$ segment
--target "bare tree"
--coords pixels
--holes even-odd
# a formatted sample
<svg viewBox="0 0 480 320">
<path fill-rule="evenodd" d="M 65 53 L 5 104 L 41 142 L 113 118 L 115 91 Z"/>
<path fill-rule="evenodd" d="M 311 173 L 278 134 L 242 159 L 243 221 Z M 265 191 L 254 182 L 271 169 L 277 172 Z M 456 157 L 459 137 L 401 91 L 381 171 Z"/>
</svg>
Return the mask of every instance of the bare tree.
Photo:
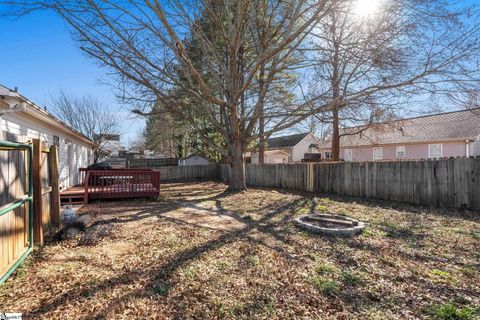
<svg viewBox="0 0 480 320">
<path fill-rule="evenodd" d="M 230 189 L 245 190 L 244 154 L 254 141 L 262 140 L 275 132 L 289 128 L 315 113 L 332 122 L 334 156 L 338 159 L 340 115 L 344 123 L 368 119 L 372 122 L 385 117 L 385 106 L 395 106 L 403 93 L 450 92 L 449 83 L 465 84 L 471 81 L 468 64 L 460 63 L 474 56 L 479 44 L 473 41 L 478 34 L 478 24 L 472 20 L 464 25 L 458 23 L 458 16 L 443 8 L 444 0 L 417 0 L 383 1 L 387 8 L 384 14 L 374 19 L 375 23 L 357 23 L 349 9 L 357 0 L 173 0 L 113 1 L 78 0 L 74 1 L 45 0 L 19 3 L 20 14 L 43 8 L 54 10 L 71 26 L 80 49 L 110 69 L 120 79 L 118 86 L 125 100 L 151 107 L 152 103 L 160 105 L 159 109 L 187 122 L 201 134 L 197 119 L 200 115 L 222 137 L 221 144 L 204 134 L 202 138 L 227 159 L 232 169 Z M 282 85 L 289 81 L 297 83 L 309 77 L 318 84 L 314 90 Z M 138 107 L 137 114 L 149 114 L 151 110 Z M 278 92 L 289 98 L 278 100 Z"/>
<path fill-rule="evenodd" d="M 163 103 L 169 112 L 193 123 L 196 114 L 206 115 L 227 144 L 227 149 L 220 147 L 205 137 L 230 163 L 232 170 L 230 189 L 241 190 L 246 188 L 244 173 L 244 152 L 251 141 L 258 138 L 257 129 L 260 115 L 268 127 L 262 135 L 268 136 L 272 133 L 289 127 L 308 116 L 301 105 L 273 103 L 266 107 L 265 103 L 273 85 L 284 77 L 285 73 L 292 68 L 292 56 L 315 25 L 328 11 L 328 0 L 250 0 L 132 1 L 94 0 L 64 1 L 16 2 L 22 13 L 44 8 L 54 10 L 74 29 L 74 36 L 82 50 L 118 75 L 121 82 L 119 86 L 125 98 L 139 101 Z M 172 88 L 181 86 L 185 94 L 180 96 L 172 94 Z M 193 53 L 203 57 L 201 65 L 195 63 Z M 191 42 L 196 42 L 197 52 L 188 51 Z M 188 102 L 193 99 L 199 99 L 206 103 L 195 105 Z M 215 30 L 214 35 L 205 33 L 205 25 Z M 258 32 L 260 23 L 269 33 Z M 259 78 L 260 70 L 264 70 L 264 74 Z"/>
<path fill-rule="evenodd" d="M 109 154 L 106 145 L 109 135 L 115 135 L 120 133 L 120 118 L 116 112 L 104 105 L 97 99 L 91 96 L 76 97 L 63 91 L 51 99 L 52 111 L 56 115 L 64 122 L 90 139 L 95 142 L 94 155 L 95 164 L 100 158 Z"/>
<path fill-rule="evenodd" d="M 332 125 L 332 155 L 334 160 L 338 160 L 340 153 L 340 138 L 344 135 L 356 134 L 372 126 L 395 119 L 408 107 L 420 105 L 415 100 L 442 99 L 478 86 L 479 74 L 478 66 L 480 47 L 478 40 L 480 27 L 477 16 L 467 8 L 449 4 L 443 0 L 433 1 L 404 0 L 390 1 L 378 0 L 377 12 L 373 12 L 370 16 L 362 14 L 363 8 L 358 8 L 358 0 L 334 0 L 330 11 L 326 18 L 322 20 L 311 35 L 311 46 L 305 49 L 305 54 L 312 62 L 313 68 L 310 77 L 312 84 L 307 93 L 318 101 L 328 101 L 330 106 L 327 111 L 317 115 Z M 342 130 L 342 127 L 354 127 L 359 130 Z M 424 107 L 426 103 L 422 102 L 420 106 Z"/>
<path fill-rule="evenodd" d="M 141 151 L 147 149 L 148 149 L 146 145 L 145 138 L 143 132 L 138 132 L 132 137 L 128 140 L 127 145 L 127 149 L 130 150 L 136 150 Z"/>
<path fill-rule="evenodd" d="M 332 129 L 332 125 L 330 117 L 325 116 L 326 112 L 324 113 L 320 113 L 314 114 L 310 116 L 306 119 L 304 121 L 300 122 L 293 127 L 294 131 L 300 133 L 309 132 L 313 133 L 316 137 L 322 141 L 325 141 L 331 138 Z"/>
</svg>

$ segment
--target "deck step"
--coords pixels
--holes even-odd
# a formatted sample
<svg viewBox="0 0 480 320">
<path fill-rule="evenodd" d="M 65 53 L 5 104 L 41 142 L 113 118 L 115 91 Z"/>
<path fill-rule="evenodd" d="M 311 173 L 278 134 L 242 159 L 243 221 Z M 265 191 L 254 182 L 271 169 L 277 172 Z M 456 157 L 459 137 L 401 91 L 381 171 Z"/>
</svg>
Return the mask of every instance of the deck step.
<svg viewBox="0 0 480 320">
<path fill-rule="evenodd" d="M 60 201 L 61 205 L 74 204 L 83 204 L 85 200 L 84 195 L 64 195 L 60 197 Z"/>
<path fill-rule="evenodd" d="M 62 206 L 67 205 L 77 205 L 84 204 L 84 202 L 82 201 L 76 201 L 74 202 L 65 202 L 61 203 Z"/>
</svg>

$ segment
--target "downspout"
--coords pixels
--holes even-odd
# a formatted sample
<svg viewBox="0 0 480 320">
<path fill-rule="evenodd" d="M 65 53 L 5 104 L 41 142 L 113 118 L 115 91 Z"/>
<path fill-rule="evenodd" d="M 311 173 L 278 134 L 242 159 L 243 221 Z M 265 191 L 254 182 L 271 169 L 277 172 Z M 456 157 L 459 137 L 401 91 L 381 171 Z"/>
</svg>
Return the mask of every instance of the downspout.
<svg viewBox="0 0 480 320">
<path fill-rule="evenodd" d="M 470 155 L 469 145 L 470 141 L 468 140 L 466 140 L 466 157 L 468 158 Z"/>
</svg>

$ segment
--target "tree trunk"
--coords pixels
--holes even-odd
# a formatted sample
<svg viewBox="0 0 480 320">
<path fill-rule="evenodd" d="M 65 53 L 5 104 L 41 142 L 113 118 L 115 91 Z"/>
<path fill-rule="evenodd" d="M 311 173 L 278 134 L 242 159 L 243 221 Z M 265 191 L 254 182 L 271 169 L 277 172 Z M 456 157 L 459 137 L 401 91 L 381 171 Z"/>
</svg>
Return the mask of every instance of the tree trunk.
<svg viewBox="0 0 480 320">
<path fill-rule="evenodd" d="M 229 189 L 233 191 L 241 191 L 246 190 L 245 170 L 244 163 L 244 149 L 243 142 L 241 138 L 241 127 L 239 123 L 237 115 L 236 110 L 232 110 L 230 116 L 230 122 L 231 130 L 230 137 L 229 150 L 231 170 L 231 174 L 229 186 Z"/>
<path fill-rule="evenodd" d="M 340 68 L 339 59 L 340 45 L 337 39 L 336 28 L 336 15 L 334 14 L 332 18 L 332 22 L 331 31 L 333 35 L 334 45 L 333 65 L 332 78 L 332 100 L 333 104 L 332 113 L 332 125 L 333 129 L 332 136 L 332 161 L 340 161 L 340 145 L 339 122 L 339 113 L 340 83 Z"/>
<path fill-rule="evenodd" d="M 263 114 L 262 114 L 259 119 L 259 164 L 264 164 L 265 152 L 265 146 L 264 127 L 264 121 Z"/>
<path fill-rule="evenodd" d="M 93 160 L 93 161 L 95 165 L 98 161 L 100 156 L 100 151 L 97 149 L 96 148 L 93 152 L 94 159 Z"/>
<path fill-rule="evenodd" d="M 259 161 L 259 164 L 264 164 L 265 156 L 265 142 L 264 129 L 265 125 L 264 114 L 264 100 L 262 95 L 259 99 L 261 99 L 259 102 L 259 153 L 258 157 Z M 258 83 L 259 81 L 259 89 L 260 93 L 264 88 L 265 84 L 264 77 L 265 71 L 265 67 L 263 64 L 260 69 L 259 78 Z"/>
<path fill-rule="evenodd" d="M 230 153 L 230 157 L 231 175 L 229 185 L 229 189 L 233 191 L 239 191 L 246 190 L 245 170 L 243 154 L 240 139 L 237 141 L 232 141 L 231 149 Z"/>
<path fill-rule="evenodd" d="M 339 113 L 337 108 L 334 108 L 332 112 L 333 120 L 332 125 L 333 129 L 332 136 L 332 160 L 335 161 L 339 161 L 340 159 L 340 144 L 339 123 Z"/>
</svg>

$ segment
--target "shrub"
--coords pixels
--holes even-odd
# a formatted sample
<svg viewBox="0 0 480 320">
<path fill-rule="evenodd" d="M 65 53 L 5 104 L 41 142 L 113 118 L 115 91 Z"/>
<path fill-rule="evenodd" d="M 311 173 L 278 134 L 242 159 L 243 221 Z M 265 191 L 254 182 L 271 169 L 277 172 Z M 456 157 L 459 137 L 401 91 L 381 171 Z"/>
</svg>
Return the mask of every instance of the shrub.
<svg viewBox="0 0 480 320">
<path fill-rule="evenodd" d="M 319 290 L 325 295 L 330 295 L 328 296 L 336 295 L 339 291 L 339 286 L 337 282 L 333 280 L 329 279 L 319 276 L 313 276 L 311 280 L 312 285 L 314 286 Z"/>
<path fill-rule="evenodd" d="M 357 275 L 352 273 L 346 272 L 342 272 L 341 274 L 343 282 L 347 285 L 349 286 L 353 286 L 357 285 L 360 281 L 360 277 Z"/>
<path fill-rule="evenodd" d="M 464 307 L 460 308 L 451 302 L 438 306 L 433 305 L 426 311 L 430 315 L 435 319 L 442 320 L 471 320 L 476 319 L 476 317 L 480 315 L 478 309 L 473 309 L 468 307 Z"/>
<path fill-rule="evenodd" d="M 248 255 L 245 257 L 245 261 L 247 265 L 247 266 L 252 267 L 256 266 L 258 263 L 258 258 L 256 256 L 252 255 Z"/>
<path fill-rule="evenodd" d="M 317 274 L 322 275 L 335 273 L 336 272 L 336 268 L 334 266 L 327 264 L 323 263 L 325 264 L 320 264 L 315 270 Z"/>
<path fill-rule="evenodd" d="M 327 206 L 323 205 L 318 205 L 316 208 L 317 211 L 322 212 L 328 212 L 329 210 Z"/>
</svg>

